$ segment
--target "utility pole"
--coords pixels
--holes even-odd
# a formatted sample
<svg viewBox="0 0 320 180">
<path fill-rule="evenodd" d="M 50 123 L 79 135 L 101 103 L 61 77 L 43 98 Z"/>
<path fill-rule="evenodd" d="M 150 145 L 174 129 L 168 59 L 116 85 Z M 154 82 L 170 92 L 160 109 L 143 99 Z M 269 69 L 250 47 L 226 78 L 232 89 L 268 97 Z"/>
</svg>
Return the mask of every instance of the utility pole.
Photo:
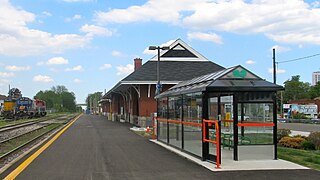
<svg viewBox="0 0 320 180">
<path fill-rule="evenodd" d="M 275 48 L 273 48 L 273 76 L 274 84 L 276 84 L 276 67 L 275 54 Z"/>
</svg>

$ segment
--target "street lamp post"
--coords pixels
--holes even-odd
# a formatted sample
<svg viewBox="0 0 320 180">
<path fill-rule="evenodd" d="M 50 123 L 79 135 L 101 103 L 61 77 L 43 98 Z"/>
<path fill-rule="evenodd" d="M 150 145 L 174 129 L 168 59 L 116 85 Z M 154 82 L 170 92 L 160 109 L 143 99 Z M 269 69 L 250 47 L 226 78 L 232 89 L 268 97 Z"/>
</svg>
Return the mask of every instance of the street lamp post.
<svg viewBox="0 0 320 180">
<path fill-rule="evenodd" d="M 167 50 L 171 47 L 165 46 L 161 46 L 163 47 L 157 46 L 149 46 L 149 50 L 157 50 L 157 58 L 158 56 L 157 63 L 157 80 L 155 96 L 159 95 L 160 94 L 162 85 L 160 83 L 160 50 Z M 155 129 L 157 129 L 157 133 L 158 135 L 158 130 L 160 129 L 156 128 L 156 124 L 155 120 L 157 120 L 158 114 L 157 114 L 156 118 L 152 120 L 152 139 L 155 139 Z M 158 109 L 159 102 L 157 99 L 157 107 Z"/>
<path fill-rule="evenodd" d="M 159 51 L 157 53 L 158 58 L 157 65 L 157 78 L 156 91 L 156 95 L 159 95 L 160 94 L 162 85 L 160 83 L 160 50 L 167 50 L 171 47 L 165 46 L 161 46 L 163 47 L 157 46 L 149 46 L 149 50 L 155 50 Z"/>
</svg>

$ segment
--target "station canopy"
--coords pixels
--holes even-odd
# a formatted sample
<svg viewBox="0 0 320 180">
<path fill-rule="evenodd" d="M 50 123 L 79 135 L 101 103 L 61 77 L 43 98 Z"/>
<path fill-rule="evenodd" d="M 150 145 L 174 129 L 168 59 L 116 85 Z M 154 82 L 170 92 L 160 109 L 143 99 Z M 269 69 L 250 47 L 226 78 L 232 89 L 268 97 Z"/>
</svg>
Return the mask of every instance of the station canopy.
<svg viewBox="0 0 320 180">
<path fill-rule="evenodd" d="M 249 71 L 240 65 L 236 66 L 225 69 L 212 73 L 194 78 L 180 83 L 176 85 L 164 92 L 157 96 L 156 98 L 158 98 L 183 94 L 198 92 L 205 92 L 203 91 L 212 92 L 232 92 L 255 91 L 272 91 L 283 90 L 282 86 L 269 82 L 259 77 L 253 73 Z"/>
</svg>

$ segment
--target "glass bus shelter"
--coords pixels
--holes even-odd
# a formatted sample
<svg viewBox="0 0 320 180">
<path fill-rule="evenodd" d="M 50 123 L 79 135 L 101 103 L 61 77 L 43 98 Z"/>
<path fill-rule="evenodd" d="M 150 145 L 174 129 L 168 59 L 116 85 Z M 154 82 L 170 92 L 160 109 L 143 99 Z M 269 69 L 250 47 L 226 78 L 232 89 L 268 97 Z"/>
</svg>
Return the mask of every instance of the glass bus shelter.
<svg viewBox="0 0 320 180">
<path fill-rule="evenodd" d="M 158 101 L 157 124 L 157 140 L 158 140 L 204 160 L 215 162 L 218 157 L 222 164 L 225 159 L 241 160 L 256 159 L 277 159 L 277 141 L 276 134 L 277 126 L 276 103 L 276 91 L 284 89 L 283 87 L 264 80 L 240 66 L 230 68 L 180 83 L 163 93 L 157 96 Z M 216 150 L 216 144 L 202 141 L 204 138 L 214 140 L 216 139 L 216 130 L 220 133 L 218 138 L 220 152 L 218 156 Z M 217 129 L 212 123 L 203 123 L 203 119 L 210 120 L 216 120 L 219 125 Z"/>
</svg>

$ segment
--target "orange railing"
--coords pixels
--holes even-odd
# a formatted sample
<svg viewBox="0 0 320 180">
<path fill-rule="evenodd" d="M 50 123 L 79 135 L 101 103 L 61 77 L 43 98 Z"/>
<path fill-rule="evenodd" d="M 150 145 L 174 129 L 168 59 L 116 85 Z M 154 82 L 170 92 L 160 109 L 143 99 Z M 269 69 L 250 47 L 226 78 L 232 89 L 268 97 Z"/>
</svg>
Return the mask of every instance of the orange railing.
<svg viewBox="0 0 320 180">
<path fill-rule="evenodd" d="M 216 144 L 217 151 L 216 168 L 220 168 L 220 134 L 218 130 L 219 128 L 218 121 L 214 120 L 203 120 L 203 124 L 200 123 L 188 122 L 177 120 L 166 119 L 158 118 L 154 118 L 159 122 L 167 123 L 167 122 L 171 123 L 182 124 L 194 126 L 201 127 L 203 127 L 203 142 L 208 142 Z M 205 127 L 205 123 L 208 123 L 209 127 L 210 126 L 213 124 L 215 124 L 215 128 L 217 129 L 216 134 L 216 139 L 215 141 L 208 139 L 204 138 L 206 137 L 205 134 L 206 130 Z M 153 129 L 155 128 L 153 125 Z M 153 138 L 155 138 L 154 136 Z"/>
<path fill-rule="evenodd" d="M 207 120 L 203 119 L 203 126 L 202 124 L 203 130 L 203 142 L 208 142 L 212 143 L 216 145 L 216 168 L 220 168 L 220 140 L 219 125 L 217 120 Z M 211 124 L 215 123 L 216 134 L 215 138 L 216 136 L 215 142 L 214 140 L 206 139 L 206 128 L 205 123 Z"/>
</svg>

